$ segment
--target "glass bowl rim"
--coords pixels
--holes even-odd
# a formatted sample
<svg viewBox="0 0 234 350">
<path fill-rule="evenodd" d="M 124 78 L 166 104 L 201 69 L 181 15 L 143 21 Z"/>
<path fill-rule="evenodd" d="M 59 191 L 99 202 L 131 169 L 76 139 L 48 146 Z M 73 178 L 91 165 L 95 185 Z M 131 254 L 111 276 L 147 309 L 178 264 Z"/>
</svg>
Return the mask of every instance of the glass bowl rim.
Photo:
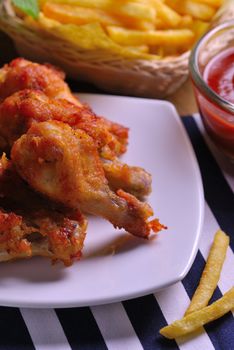
<svg viewBox="0 0 234 350">
<path fill-rule="evenodd" d="M 228 101 L 218 95 L 215 91 L 210 88 L 204 80 L 200 72 L 198 65 L 198 56 L 200 48 L 203 44 L 207 41 L 216 33 L 230 27 L 234 27 L 234 20 L 230 20 L 218 25 L 211 29 L 202 36 L 195 45 L 192 50 L 189 59 L 189 69 L 192 79 L 201 92 L 211 101 L 226 111 L 230 113 L 234 113 L 234 103 Z"/>
</svg>

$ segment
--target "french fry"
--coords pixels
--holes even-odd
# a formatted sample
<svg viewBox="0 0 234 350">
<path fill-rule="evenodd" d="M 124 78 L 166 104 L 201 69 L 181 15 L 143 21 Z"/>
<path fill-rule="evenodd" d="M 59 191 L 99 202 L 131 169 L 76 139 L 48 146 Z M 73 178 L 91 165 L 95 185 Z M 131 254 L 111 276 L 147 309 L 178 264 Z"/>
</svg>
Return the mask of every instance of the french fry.
<svg viewBox="0 0 234 350">
<path fill-rule="evenodd" d="M 94 22 L 98 22 L 105 26 L 108 25 L 126 26 L 126 27 L 138 29 L 143 30 L 147 30 L 154 29 L 154 25 L 153 21 L 155 17 L 155 10 L 151 7 L 147 7 L 138 6 L 138 4 L 113 5 L 113 7 L 109 9 L 109 11 L 101 9 L 83 7 L 73 6 L 74 5 L 59 4 L 52 2 L 46 2 L 43 7 L 43 11 L 46 16 L 50 18 L 54 19 L 64 24 L 75 24 L 79 25 L 86 24 Z"/>
<path fill-rule="evenodd" d="M 156 55 L 161 56 L 168 56 L 166 57 L 173 56 L 177 56 L 179 52 L 179 48 L 178 48 L 174 46 L 149 46 L 149 48 L 150 52 Z"/>
<path fill-rule="evenodd" d="M 153 6 L 145 5 L 145 4 L 127 2 L 124 4 L 113 5 L 112 10 L 116 14 L 123 15 L 128 17 L 132 17 L 138 19 L 147 20 L 153 22 L 154 22 L 156 14 L 156 12 Z"/>
<path fill-rule="evenodd" d="M 155 19 L 156 12 L 153 6 L 150 6 L 142 2 L 137 3 L 130 1 L 101 0 L 94 1 L 92 0 L 51 0 L 47 3 L 52 3 L 66 5 L 70 5 L 76 7 L 95 9 L 108 11 L 108 13 L 113 13 L 119 16 L 132 17 L 136 19 L 145 20 L 153 22 Z"/>
<path fill-rule="evenodd" d="M 181 16 L 175 11 L 171 8 L 159 0 L 151 0 L 152 5 L 154 5 L 157 12 L 157 17 L 158 17 L 166 24 L 168 28 L 173 27 L 177 27 L 181 20 Z"/>
<path fill-rule="evenodd" d="M 49 20 L 54 20 L 61 24 L 82 26 L 88 24 L 99 23 L 110 40 L 108 44 L 112 41 L 113 45 L 123 46 L 131 52 L 146 53 L 148 58 L 158 52 L 162 52 L 164 56 L 175 56 L 189 50 L 194 43 L 208 28 L 210 20 L 224 0 L 117 0 L 38 0 L 41 10 L 48 22 L 42 25 L 50 26 Z M 64 32 L 71 31 L 73 39 L 77 37 L 72 28 L 64 28 Z"/>
<path fill-rule="evenodd" d="M 155 23 L 155 28 L 152 29 L 159 30 L 164 29 L 168 29 L 167 26 L 164 21 L 159 18 L 156 18 Z"/>
<path fill-rule="evenodd" d="M 140 29 L 145 30 L 150 30 L 154 29 L 154 25 L 156 14 L 156 12 L 153 6 L 145 5 L 144 3 L 122 2 L 124 3 L 114 1 L 113 5 L 107 10 L 121 20 L 124 26 L 128 28 Z"/>
<path fill-rule="evenodd" d="M 180 28 L 191 28 L 193 24 L 194 21 L 191 15 L 183 15 L 182 17 L 181 15 L 181 20 L 178 26 Z"/>
<path fill-rule="evenodd" d="M 95 9 L 83 8 L 75 7 L 68 5 L 63 5 L 47 2 L 46 2 L 43 8 L 43 12 L 46 17 L 56 20 L 64 24 L 74 24 L 79 25 L 86 24 L 94 22 L 98 22 L 104 25 L 121 25 L 121 21 L 120 21 L 113 16 L 101 10 Z"/>
<path fill-rule="evenodd" d="M 112 4 L 113 6 L 113 0 L 94 0 L 96 1 L 90 0 L 49 0 L 48 2 L 50 3 L 63 4 L 81 7 L 86 7 L 90 8 L 103 9 L 109 8 Z M 39 0 L 44 2 L 47 0 Z"/>
<path fill-rule="evenodd" d="M 194 35 L 192 31 L 188 29 L 180 29 L 162 30 L 148 31 L 146 32 L 134 30 L 128 30 L 123 28 L 112 26 L 107 26 L 107 31 L 111 39 L 117 43 L 130 46 L 135 46 L 144 44 L 151 45 L 169 45 L 173 46 L 186 45 L 190 45 L 194 37 Z"/>
<path fill-rule="evenodd" d="M 41 26 L 41 28 L 45 28 L 49 29 L 54 28 L 61 25 L 61 23 L 53 19 L 47 18 L 41 11 L 37 20 L 36 22 L 31 16 L 26 17 L 25 20 L 25 21 L 29 26 L 30 28 L 30 25 L 33 25 L 33 23 Z"/>
<path fill-rule="evenodd" d="M 54 34 L 63 39 L 74 44 L 79 44 L 80 47 L 86 50 L 91 50 L 95 48 L 101 48 L 106 49 L 107 47 L 110 52 L 115 48 L 115 43 L 112 42 L 105 33 L 103 29 L 99 23 L 92 23 L 79 26 L 72 24 L 66 25 L 62 25 L 51 28 Z"/>
<path fill-rule="evenodd" d="M 234 309 L 234 286 L 229 291 L 224 294 L 221 298 L 210 305 L 205 307 L 186 316 L 180 320 L 176 321 L 160 330 L 160 334 L 167 338 L 172 339 L 188 334 L 198 329 L 204 325 L 208 323 L 221 317 L 230 311 Z"/>
<path fill-rule="evenodd" d="M 194 0 L 184 0 L 180 1 L 176 0 L 167 0 L 167 1 L 178 13 L 186 15 L 186 14 L 190 15 L 194 18 L 200 19 L 206 21 L 210 20 L 214 15 L 216 10 L 215 9 L 215 8 L 208 5 L 204 3 L 197 2 Z"/>
<path fill-rule="evenodd" d="M 218 8 L 224 3 L 224 0 L 193 0 L 196 2 L 206 4 L 213 7 Z"/>
<path fill-rule="evenodd" d="M 207 22 L 199 20 L 194 20 L 190 28 L 194 33 L 195 35 L 195 40 L 199 39 L 209 28 L 209 22 Z"/>
<path fill-rule="evenodd" d="M 143 45 L 139 46 L 128 46 L 126 47 L 128 50 L 137 52 L 142 53 L 148 53 L 149 51 L 149 47 L 146 45 Z"/>
<path fill-rule="evenodd" d="M 200 19 L 206 21 L 210 20 L 214 15 L 215 13 L 215 9 L 212 7 L 208 5 L 203 3 L 199 3 L 195 1 L 190 0 L 186 0 L 184 3 L 184 5 L 182 6 L 184 14 L 189 14 L 195 18 Z"/>
<path fill-rule="evenodd" d="M 185 313 L 185 316 L 198 310 L 206 306 L 211 298 L 219 280 L 222 268 L 225 258 L 230 239 L 222 230 L 218 230 L 216 234 L 212 245 L 209 254 L 207 261 L 198 286 L 192 299 L 190 304 Z"/>
<path fill-rule="evenodd" d="M 213 7 L 203 2 L 198 2 L 195 0 L 166 0 L 166 3 L 180 14 L 182 15 L 186 15 L 186 14 L 190 15 L 194 18 L 206 21 L 210 20 L 214 15 L 216 11 L 217 10 Z"/>
<path fill-rule="evenodd" d="M 150 58 L 148 54 L 148 46 L 144 45 L 136 47 L 121 46 L 113 42 L 108 36 L 100 24 L 96 22 L 78 26 L 74 24 L 62 24 L 57 21 L 49 19 L 41 13 L 37 21 L 35 21 L 31 17 L 29 21 L 34 21 L 40 28 L 45 30 L 45 34 L 49 33 L 55 37 L 78 46 L 85 50 L 103 49 L 108 53 L 112 54 L 113 52 L 122 56 L 122 57 L 135 58 Z M 158 56 L 154 55 L 154 59 L 160 58 Z"/>
</svg>

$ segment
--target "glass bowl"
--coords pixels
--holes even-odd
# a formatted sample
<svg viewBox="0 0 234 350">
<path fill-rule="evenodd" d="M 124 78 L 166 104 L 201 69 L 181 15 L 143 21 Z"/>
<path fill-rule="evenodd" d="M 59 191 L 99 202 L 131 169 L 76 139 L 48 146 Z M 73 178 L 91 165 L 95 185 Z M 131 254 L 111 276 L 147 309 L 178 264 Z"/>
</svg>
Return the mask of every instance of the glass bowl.
<svg viewBox="0 0 234 350">
<path fill-rule="evenodd" d="M 191 52 L 189 63 L 189 69 L 193 84 L 198 107 L 206 130 L 212 141 L 217 147 L 221 151 L 232 160 L 234 160 L 234 103 L 223 98 L 208 85 L 204 78 L 204 73 L 205 69 L 209 63 L 212 64 L 217 56 L 229 49 L 234 51 L 234 20 L 224 23 L 208 31 L 198 42 Z M 232 79 L 234 90 L 234 75 Z M 223 65 L 220 70 L 225 69 Z"/>
</svg>

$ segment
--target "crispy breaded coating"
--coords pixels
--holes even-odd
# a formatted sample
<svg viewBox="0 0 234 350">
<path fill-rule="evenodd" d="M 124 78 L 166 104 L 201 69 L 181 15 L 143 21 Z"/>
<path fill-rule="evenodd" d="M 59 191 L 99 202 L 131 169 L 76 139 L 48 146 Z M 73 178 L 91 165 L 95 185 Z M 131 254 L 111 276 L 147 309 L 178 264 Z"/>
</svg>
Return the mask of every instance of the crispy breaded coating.
<svg viewBox="0 0 234 350">
<path fill-rule="evenodd" d="M 128 132 L 128 129 L 115 123 L 107 123 L 107 120 L 96 116 L 88 106 L 76 106 L 66 100 L 61 100 L 49 99 L 43 92 L 35 90 L 21 90 L 6 98 L 0 106 L 0 148 L 8 154 L 14 142 L 31 127 L 34 123 L 50 120 L 57 120 L 68 124 L 74 129 L 82 129 L 93 138 L 103 162 L 104 171 L 110 185 L 113 190 L 122 189 L 139 197 L 147 196 L 151 191 L 151 176 L 143 168 L 129 166 L 117 160 L 117 156 L 125 152 Z M 112 133 L 113 128 L 118 137 Z"/>
<path fill-rule="evenodd" d="M 148 222 L 148 218 L 153 215 L 152 208 L 146 203 L 141 202 L 133 196 L 122 191 L 118 191 L 116 195 L 109 187 L 104 174 L 102 163 L 100 159 L 95 145 L 91 137 L 82 130 L 73 130 L 69 125 L 59 122 L 51 121 L 34 124 L 27 133 L 17 140 L 13 146 L 11 153 L 12 160 L 15 165 L 18 172 L 34 189 L 52 199 L 72 208 L 78 208 L 83 212 L 87 212 L 91 214 L 100 216 L 108 220 L 116 227 L 123 228 L 133 234 L 139 236 L 144 237 L 148 236 L 152 228 L 157 231 L 163 227 L 159 223 L 157 227 Z"/>
<path fill-rule="evenodd" d="M 5 151 L 9 150 L 15 141 L 31 127 L 35 123 L 50 120 L 57 120 L 68 124 L 75 129 L 82 129 L 93 138 L 101 156 L 108 159 L 113 158 L 125 152 L 126 150 L 128 135 L 128 129 L 116 123 L 109 123 L 106 119 L 96 116 L 94 112 L 86 105 L 78 106 L 64 99 L 51 99 L 42 92 L 38 90 L 33 90 L 26 89 L 17 92 L 5 99 L 0 106 L 0 147 Z"/>
<path fill-rule="evenodd" d="M 72 94 L 67 84 L 64 82 L 65 76 L 64 72 L 60 70 L 60 69 L 49 64 L 43 64 L 34 63 L 22 58 L 18 58 L 13 60 L 8 64 L 4 65 L 0 70 L 0 101 L 2 101 L 7 97 L 18 91 L 25 89 L 32 89 L 36 90 L 43 91 L 48 97 L 58 99 L 65 99 L 77 105 L 81 105 L 77 98 Z"/>
<path fill-rule="evenodd" d="M 11 161 L 8 161 L 4 155 L 0 161 L 0 261 L 5 261 L 13 259 L 30 257 L 36 255 L 45 256 L 50 258 L 54 261 L 60 260 L 66 265 L 71 265 L 74 260 L 80 259 L 86 234 L 87 224 L 85 217 L 81 214 L 79 210 L 71 210 L 44 199 L 30 189 L 24 181 L 17 174 Z"/>
</svg>

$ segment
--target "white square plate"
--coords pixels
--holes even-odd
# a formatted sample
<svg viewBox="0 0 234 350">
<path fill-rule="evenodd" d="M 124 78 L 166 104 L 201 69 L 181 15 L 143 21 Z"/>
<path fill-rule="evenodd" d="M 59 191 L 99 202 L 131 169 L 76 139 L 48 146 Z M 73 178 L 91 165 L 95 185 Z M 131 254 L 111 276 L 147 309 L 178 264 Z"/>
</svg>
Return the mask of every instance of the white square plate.
<svg viewBox="0 0 234 350">
<path fill-rule="evenodd" d="M 105 116 L 114 121 L 124 124 L 130 128 L 130 135 L 128 151 L 123 157 L 123 161 L 131 165 L 142 166 L 153 175 L 153 190 L 149 200 L 155 212 L 155 216 L 159 218 L 162 223 L 168 226 L 167 230 L 160 233 L 155 239 L 145 240 L 133 237 L 121 231 L 116 230 L 107 222 L 99 218 L 90 217 L 88 230 L 83 259 L 67 269 L 60 264 L 52 266 L 48 260 L 41 258 L 4 263 L 0 264 L 0 304 L 8 306 L 35 307 L 61 307 L 84 306 L 107 303 L 131 298 L 148 294 L 156 291 L 180 280 L 186 275 L 196 255 L 203 218 L 203 189 L 200 174 L 194 153 L 185 131 L 174 107 L 170 103 L 163 101 L 113 96 L 85 94 L 80 94 L 80 99 L 89 104 L 97 114 Z"/>
</svg>

